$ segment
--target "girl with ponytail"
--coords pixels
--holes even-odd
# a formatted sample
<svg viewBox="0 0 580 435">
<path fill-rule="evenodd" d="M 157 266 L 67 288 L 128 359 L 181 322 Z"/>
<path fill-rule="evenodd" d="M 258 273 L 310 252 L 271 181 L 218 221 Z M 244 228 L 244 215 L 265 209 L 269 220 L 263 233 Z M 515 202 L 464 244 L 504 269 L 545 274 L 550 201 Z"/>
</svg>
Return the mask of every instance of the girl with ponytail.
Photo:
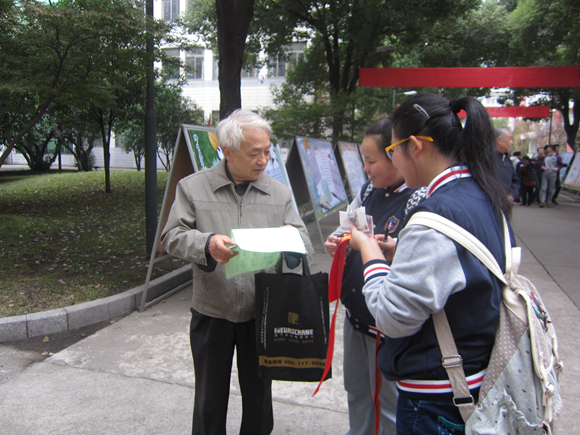
<svg viewBox="0 0 580 435">
<path fill-rule="evenodd" d="M 379 352 L 379 365 L 386 378 L 397 382 L 399 393 L 396 421 L 398 435 L 418 434 L 464 433 L 464 425 L 460 412 L 454 403 L 450 385 L 433 325 L 432 314 L 445 309 L 468 380 L 473 401 L 477 403 L 480 384 L 486 371 L 498 326 L 502 287 L 500 283 L 476 257 L 443 234 L 418 224 L 402 228 L 396 246 L 396 255 L 392 258 L 395 244 L 393 240 L 378 242 L 353 229 L 350 247 L 361 251 L 365 282 L 363 290 L 368 308 L 376 321 L 377 328 L 385 334 L 385 341 Z M 505 265 L 504 242 L 502 213 L 509 217 L 511 204 L 496 175 L 495 136 L 487 111 L 476 99 L 468 97 L 450 101 L 435 94 L 421 94 L 405 101 L 392 116 L 393 129 L 392 144 L 385 149 L 410 188 L 427 187 L 427 198 L 409 212 L 404 223 L 416 212 L 426 211 L 438 214 L 454 222 L 470 232 L 486 245 L 500 265 Z M 463 127 L 457 115 L 462 109 L 468 114 Z"/>
</svg>

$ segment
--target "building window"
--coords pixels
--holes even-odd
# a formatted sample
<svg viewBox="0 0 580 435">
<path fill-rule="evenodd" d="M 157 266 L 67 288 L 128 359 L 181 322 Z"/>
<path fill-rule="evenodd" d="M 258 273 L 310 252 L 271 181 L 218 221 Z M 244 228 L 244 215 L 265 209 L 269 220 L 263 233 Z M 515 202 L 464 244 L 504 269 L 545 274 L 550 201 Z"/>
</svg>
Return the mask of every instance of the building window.
<svg viewBox="0 0 580 435">
<path fill-rule="evenodd" d="M 218 59 L 217 59 L 214 54 L 213 69 L 213 79 L 216 80 L 219 78 L 219 64 Z"/>
<path fill-rule="evenodd" d="M 163 0 L 163 4 L 164 20 L 167 21 L 172 21 L 178 19 L 179 15 L 179 0 Z"/>
<path fill-rule="evenodd" d="M 250 67 L 242 70 L 242 78 L 257 78 L 259 74 L 259 70 L 254 67 Z"/>
<path fill-rule="evenodd" d="M 203 79 L 203 66 L 204 62 L 203 49 L 201 48 L 197 48 L 193 50 L 186 53 L 186 59 L 187 68 L 186 73 L 186 77 L 189 79 Z"/>
<path fill-rule="evenodd" d="M 180 73 L 179 66 L 171 64 L 165 64 L 163 67 L 163 72 L 168 78 L 173 79 L 179 79 Z M 165 55 L 179 59 L 180 59 L 180 49 L 164 49 Z"/>
<path fill-rule="evenodd" d="M 278 59 L 272 62 L 270 62 L 269 72 L 269 76 L 272 77 L 285 77 L 286 75 L 286 61 L 282 58 L 283 59 Z"/>
<path fill-rule="evenodd" d="M 287 72 L 295 67 L 296 63 L 304 59 L 304 55 L 303 51 L 306 44 L 304 43 L 294 43 L 288 50 L 285 57 L 270 61 L 269 74 L 270 77 L 286 77 Z"/>
</svg>

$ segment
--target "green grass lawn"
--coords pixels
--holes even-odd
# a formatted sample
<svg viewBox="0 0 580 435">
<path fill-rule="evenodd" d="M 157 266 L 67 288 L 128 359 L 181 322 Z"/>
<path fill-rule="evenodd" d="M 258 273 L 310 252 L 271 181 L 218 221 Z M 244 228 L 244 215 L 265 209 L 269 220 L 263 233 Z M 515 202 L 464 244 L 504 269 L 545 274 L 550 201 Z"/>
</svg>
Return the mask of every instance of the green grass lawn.
<svg viewBox="0 0 580 435">
<path fill-rule="evenodd" d="M 144 172 L 130 171 L 111 171 L 112 193 L 104 193 L 104 172 L 99 172 L 32 175 L 3 172 L 0 176 L 0 317 L 13 316 L 63 307 L 120 293 L 144 283 L 150 253 L 146 252 L 145 227 L 145 185 Z M 159 276 L 186 263 L 171 258 L 155 265 L 153 277 Z M 158 207 L 160 210 L 168 173 L 158 172 Z"/>
</svg>

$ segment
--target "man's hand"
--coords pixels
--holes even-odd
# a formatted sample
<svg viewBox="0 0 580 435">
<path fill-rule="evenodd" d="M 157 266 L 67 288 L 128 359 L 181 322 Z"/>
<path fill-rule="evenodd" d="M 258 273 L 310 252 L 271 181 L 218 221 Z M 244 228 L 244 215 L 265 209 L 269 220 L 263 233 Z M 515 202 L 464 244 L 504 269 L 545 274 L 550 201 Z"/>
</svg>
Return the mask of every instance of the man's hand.
<svg viewBox="0 0 580 435">
<path fill-rule="evenodd" d="M 325 247 L 327 252 L 333 257 L 334 257 L 336 251 L 339 243 L 341 242 L 342 238 L 342 237 L 337 236 L 333 235 L 329 235 L 327 239 L 324 244 Z"/>
<path fill-rule="evenodd" d="M 223 235 L 214 234 L 211 238 L 208 247 L 209 254 L 220 264 L 225 264 L 232 258 L 238 254 L 238 252 L 233 251 L 226 246 L 226 244 L 231 245 L 237 245 L 232 239 L 227 236 Z"/>
</svg>

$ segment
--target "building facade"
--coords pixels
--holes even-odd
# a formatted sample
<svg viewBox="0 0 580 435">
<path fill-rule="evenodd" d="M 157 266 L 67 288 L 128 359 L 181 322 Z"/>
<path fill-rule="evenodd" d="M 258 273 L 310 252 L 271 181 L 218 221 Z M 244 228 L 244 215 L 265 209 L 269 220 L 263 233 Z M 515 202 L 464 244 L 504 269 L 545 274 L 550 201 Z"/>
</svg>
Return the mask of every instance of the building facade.
<svg viewBox="0 0 580 435">
<path fill-rule="evenodd" d="M 183 87 L 183 95 L 196 103 L 204 112 L 204 117 L 214 125 L 219 121 L 219 114 L 220 98 L 218 77 L 219 73 L 217 55 L 213 52 L 200 46 L 189 51 L 185 51 L 170 47 L 164 48 L 166 54 L 179 58 L 188 68 L 180 72 L 186 76 L 186 82 Z M 274 106 L 273 99 L 272 86 L 279 86 L 285 82 L 287 72 L 303 54 L 307 42 L 297 42 L 288 47 L 287 54 L 287 59 L 267 59 L 267 65 L 260 69 L 251 68 L 240 71 L 241 83 L 242 108 L 256 111 L 262 108 Z M 182 16 L 186 9 L 188 1 L 184 0 L 154 0 L 154 18 L 170 21 Z"/>
</svg>

